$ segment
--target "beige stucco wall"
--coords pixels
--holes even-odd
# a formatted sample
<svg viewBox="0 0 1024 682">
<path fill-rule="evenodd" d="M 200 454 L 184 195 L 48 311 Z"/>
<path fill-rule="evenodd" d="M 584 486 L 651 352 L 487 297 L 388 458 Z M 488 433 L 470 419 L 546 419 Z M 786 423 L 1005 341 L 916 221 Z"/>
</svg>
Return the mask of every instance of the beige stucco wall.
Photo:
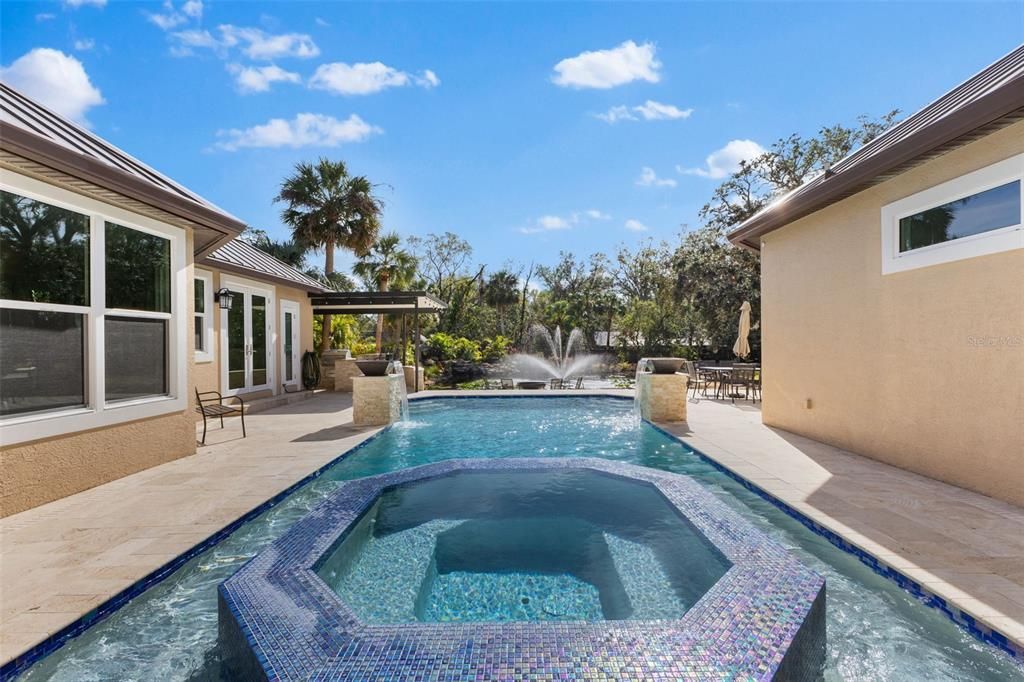
<svg viewBox="0 0 1024 682">
<path fill-rule="evenodd" d="M 880 206 L 1024 151 L 1024 121 L 981 139 L 765 236 L 762 251 L 762 333 L 764 380 L 763 422 L 1019 505 L 1024 505 L 1024 312 L 1024 249 L 882 276 Z M 976 341 L 987 337 L 1005 340 L 993 345 Z"/>
<path fill-rule="evenodd" d="M 275 381 L 271 391 L 258 391 L 250 393 L 251 397 L 265 396 L 282 392 L 282 379 L 284 375 L 283 356 L 283 339 L 281 327 L 281 303 L 282 299 L 299 304 L 300 344 L 296 351 L 300 358 L 305 351 L 313 349 L 313 326 L 312 307 L 306 291 L 262 281 L 261 286 L 274 290 L 274 306 L 273 315 L 275 334 L 273 358 L 275 358 Z M 212 361 L 195 363 L 195 381 L 199 391 L 223 391 L 227 387 L 221 383 L 221 354 L 220 350 L 221 330 L 221 312 L 214 302 L 213 324 L 214 324 Z M 221 271 L 203 264 L 198 268 L 211 273 L 213 280 L 213 291 L 221 289 Z M 227 277 L 237 277 L 256 280 L 231 273 L 227 273 Z M 301 373 L 299 379 L 301 386 Z"/>
<path fill-rule="evenodd" d="M 185 410 L 164 415 L 127 422 L 111 426 L 0 448 L 0 517 L 11 515 L 196 452 L 195 429 L 192 398 Z M 188 380 L 183 388 L 191 397 L 193 384 L 191 353 L 187 353 L 185 361 L 189 363 Z M 186 245 L 187 269 L 192 269 L 192 236 L 189 232 Z M 189 312 L 187 319 L 191 319 L 192 294 L 186 297 Z"/>
</svg>

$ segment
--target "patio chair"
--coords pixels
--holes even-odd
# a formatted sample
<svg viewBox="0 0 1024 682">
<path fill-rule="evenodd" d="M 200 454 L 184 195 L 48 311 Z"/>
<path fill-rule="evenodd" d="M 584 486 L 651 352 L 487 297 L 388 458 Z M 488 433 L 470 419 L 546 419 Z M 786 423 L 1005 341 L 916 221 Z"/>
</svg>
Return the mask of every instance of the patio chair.
<svg viewBox="0 0 1024 682">
<path fill-rule="evenodd" d="M 514 381 L 509 378 L 501 378 L 500 381 L 500 388 L 504 390 L 510 390 L 515 388 Z"/>
<path fill-rule="evenodd" d="M 756 397 L 759 393 L 759 387 L 755 385 L 755 377 L 756 371 L 754 365 L 749 365 L 739 366 L 734 364 L 732 372 L 730 372 L 727 381 L 726 392 L 735 404 L 735 395 L 731 389 L 743 388 L 744 394 L 744 398 L 750 398 L 753 390 L 756 403 Z"/>
<path fill-rule="evenodd" d="M 564 381 L 559 378 L 551 378 L 550 381 L 549 388 L 552 390 L 559 390 L 564 388 Z"/>
<path fill-rule="evenodd" d="M 228 396 L 238 401 L 238 406 L 225 405 L 223 395 L 217 391 L 200 392 L 195 388 L 196 400 L 196 411 L 202 415 L 203 421 L 203 433 L 201 444 L 205 445 L 208 418 L 219 418 L 222 430 L 224 426 L 224 415 L 238 414 L 241 420 L 243 438 L 246 437 L 244 418 L 244 400 L 238 396 Z"/>
<path fill-rule="evenodd" d="M 579 390 L 584 388 L 584 378 L 585 377 L 581 376 L 577 378 L 575 385 L 575 389 Z"/>
<path fill-rule="evenodd" d="M 693 397 L 696 398 L 697 392 L 700 388 L 704 397 L 707 397 L 707 389 L 711 382 L 707 373 L 701 372 L 694 361 L 684 360 L 684 366 L 685 372 L 688 376 L 690 385 L 693 391 Z"/>
</svg>

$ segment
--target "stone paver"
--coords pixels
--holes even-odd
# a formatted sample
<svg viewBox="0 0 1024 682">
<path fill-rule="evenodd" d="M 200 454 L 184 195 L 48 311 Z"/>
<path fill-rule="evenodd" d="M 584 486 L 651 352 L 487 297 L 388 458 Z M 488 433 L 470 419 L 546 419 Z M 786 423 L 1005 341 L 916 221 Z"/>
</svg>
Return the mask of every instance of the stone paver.
<svg viewBox="0 0 1024 682">
<path fill-rule="evenodd" d="M 0 520 L 0 662 L 13 658 L 377 431 L 352 425 L 351 394 L 322 393 L 311 399 L 252 415 L 247 421 L 250 437 L 241 440 L 236 424 L 211 431 L 199 453 Z M 885 465 L 823 444 L 762 425 L 758 408 L 702 400 L 688 403 L 689 423 L 663 425 L 683 440 L 914 579 L 1024 646 L 1024 509 Z M 630 394 L 623 391 L 565 391 L 569 394 Z"/>
</svg>

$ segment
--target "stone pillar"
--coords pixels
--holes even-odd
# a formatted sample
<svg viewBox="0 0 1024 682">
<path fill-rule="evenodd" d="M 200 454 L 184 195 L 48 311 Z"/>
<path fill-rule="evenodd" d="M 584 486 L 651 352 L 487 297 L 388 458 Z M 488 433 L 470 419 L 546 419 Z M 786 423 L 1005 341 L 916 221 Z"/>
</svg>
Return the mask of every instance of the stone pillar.
<svg viewBox="0 0 1024 682">
<path fill-rule="evenodd" d="M 403 366 L 404 370 L 406 386 L 409 393 L 412 393 L 416 391 L 416 386 L 418 385 L 420 390 L 423 390 L 425 386 L 424 381 L 424 368 L 422 367 L 418 368 L 419 380 L 418 384 L 415 381 L 416 368 L 413 366 Z"/>
<path fill-rule="evenodd" d="M 333 386 L 333 390 L 341 392 L 353 392 L 353 387 L 352 378 L 362 376 L 362 372 L 358 367 L 355 360 L 350 357 L 336 359 L 335 364 Z"/>
<path fill-rule="evenodd" d="M 641 415 L 644 419 L 654 422 L 674 422 L 687 421 L 687 397 L 688 375 L 679 373 L 671 374 L 659 374 L 647 373 L 639 375 L 636 389 Z"/>
<path fill-rule="evenodd" d="M 330 390 L 337 390 L 335 387 L 335 373 L 336 361 L 339 359 L 349 358 L 351 353 L 346 349 L 332 349 L 321 353 L 320 357 L 321 371 L 321 378 L 320 387 Z"/>
<path fill-rule="evenodd" d="M 390 424 L 401 419 L 401 401 L 404 375 L 394 375 L 370 377 L 364 376 L 352 377 L 353 403 L 353 424 L 363 426 L 378 426 Z"/>
</svg>

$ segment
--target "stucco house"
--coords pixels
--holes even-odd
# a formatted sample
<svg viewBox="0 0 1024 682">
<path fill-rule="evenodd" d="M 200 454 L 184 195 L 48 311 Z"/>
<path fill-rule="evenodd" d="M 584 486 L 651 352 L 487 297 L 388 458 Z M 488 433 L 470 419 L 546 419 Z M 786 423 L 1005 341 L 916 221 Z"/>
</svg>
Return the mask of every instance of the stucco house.
<svg viewBox="0 0 1024 682">
<path fill-rule="evenodd" d="M 815 178 L 766 207 L 729 233 L 731 242 L 761 252 L 763 403 L 763 422 L 1019 505 L 1024 505 L 1024 238 L 1022 188 L 1024 184 L 1024 45 L 917 112 Z"/>
<path fill-rule="evenodd" d="M 246 224 L 98 137 L 0 83 L 0 191 L 2 195 L 0 245 L 0 516 L 10 515 L 196 451 L 194 389 L 271 396 L 300 388 L 299 357 L 312 347 L 312 316 L 308 293 L 325 291 L 318 282 L 236 238 Z M 231 310 L 221 308 L 217 292 L 225 288 L 233 294 Z"/>
</svg>

